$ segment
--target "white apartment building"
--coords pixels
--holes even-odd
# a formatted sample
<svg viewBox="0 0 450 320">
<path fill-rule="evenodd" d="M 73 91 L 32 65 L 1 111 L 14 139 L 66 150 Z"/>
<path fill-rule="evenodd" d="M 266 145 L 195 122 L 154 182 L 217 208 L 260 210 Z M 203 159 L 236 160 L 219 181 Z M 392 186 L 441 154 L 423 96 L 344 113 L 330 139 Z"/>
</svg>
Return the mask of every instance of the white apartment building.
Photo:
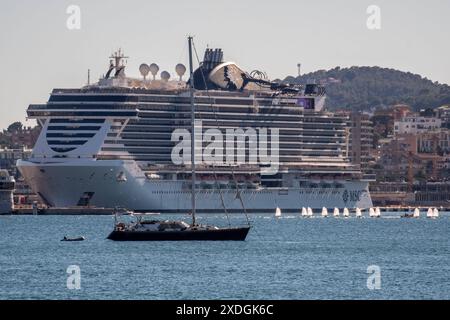
<svg viewBox="0 0 450 320">
<path fill-rule="evenodd" d="M 394 135 L 403 134 L 416 134 L 439 130 L 441 128 L 442 120 L 436 117 L 428 117 L 413 115 L 409 115 L 399 120 L 394 122 Z"/>
</svg>

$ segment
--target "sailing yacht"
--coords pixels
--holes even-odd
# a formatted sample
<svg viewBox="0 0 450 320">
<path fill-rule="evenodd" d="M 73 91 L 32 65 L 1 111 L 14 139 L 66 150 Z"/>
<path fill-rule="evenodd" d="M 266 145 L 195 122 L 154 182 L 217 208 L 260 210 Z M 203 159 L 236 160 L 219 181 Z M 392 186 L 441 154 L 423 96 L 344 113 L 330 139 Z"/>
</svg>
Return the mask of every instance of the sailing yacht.
<svg viewBox="0 0 450 320">
<path fill-rule="evenodd" d="M 434 218 L 438 218 L 439 216 L 439 212 L 437 208 L 434 208 L 433 211 L 433 216 Z"/>
<path fill-rule="evenodd" d="M 420 210 L 419 208 L 415 208 L 413 212 L 414 213 L 408 213 L 408 212 L 402 215 L 401 217 L 404 218 L 419 218 L 420 216 Z"/>
<path fill-rule="evenodd" d="M 376 207 L 375 210 L 375 216 L 373 216 L 378 218 L 381 217 L 381 212 L 379 207 Z"/>
<path fill-rule="evenodd" d="M 333 212 L 333 216 L 335 217 L 339 217 L 340 213 L 338 208 L 335 207 Z"/>
<path fill-rule="evenodd" d="M 191 187 L 192 221 L 190 225 L 183 221 L 174 221 L 144 220 L 140 217 L 136 222 L 126 224 L 122 222 L 117 223 L 117 213 L 114 214 L 116 219 L 114 229 L 109 235 L 107 239 L 119 241 L 160 241 L 211 240 L 218 240 L 222 241 L 227 240 L 244 241 L 251 227 L 247 218 L 248 226 L 240 227 L 221 227 L 199 224 L 196 220 L 196 201 L 195 197 L 196 189 L 196 183 L 195 146 L 191 142 Z M 192 136 L 195 136 L 195 124 L 194 81 L 192 55 L 192 37 L 188 37 L 190 73 L 190 91 L 191 113 L 191 128 Z M 281 210 L 277 208 L 280 214 Z"/>
<path fill-rule="evenodd" d="M 301 216 L 304 217 L 308 216 L 308 212 L 306 208 L 304 207 L 302 207 Z"/>
<path fill-rule="evenodd" d="M 281 217 L 281 210 L 278 206 L 275 211 L 275 217 Z"/>
<path fill-rule="evenodd" d="M 345 217 L 349 217 L 350 215 L 348 208 L 344 208 L 343 212 L 343 216 Z"/>
<path fill-rule="evenodd" d="M 437 208 L 432 208 L 430 207 L 427 212 L 427 218 L 429 218 L 434 219 L 439 217 L 439 212 Z"/>
</svg>

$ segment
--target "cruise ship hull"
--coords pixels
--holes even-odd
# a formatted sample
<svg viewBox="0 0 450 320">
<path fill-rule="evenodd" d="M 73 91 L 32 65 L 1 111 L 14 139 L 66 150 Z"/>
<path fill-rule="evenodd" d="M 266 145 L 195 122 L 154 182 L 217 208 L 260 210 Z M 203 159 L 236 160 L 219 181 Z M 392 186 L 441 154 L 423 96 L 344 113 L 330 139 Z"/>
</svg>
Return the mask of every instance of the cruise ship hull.
<svg viewBox="0 0 450 320">
<path fill-rule="evenodd" d="M 186 189 L 183 181 L 171 180 L 149 180 L 144 173 L 134 161 L 112 160 L 89 160 L 83 161 L 79 160 L 56 163 L 39 163 L 20 160 L 18 164 L 18 168 L 34 191 L 38 193 L 47 204 L 56 207 L 65 207 L 82 205 L 83 198 L 89 197 L 88 204 L 92 206 L 111 208 L 117 206 L 125 207 L 137 211 L 148 211 L 164 213 L 185 213 L 190 211 L 191 205 L 190 191 Z M 341 180 L 339 189 L 335 187 L 321 188 L 262 188 L 241 190 L 241 197 L 248 212 L 274 212 L 278 206 L 283 212 L 293 212 L 298 213 L 302 207 L 310 207 L 314 209 L 329 208 L 356 208 L 371 208 L 372 203 L 368 189 L 368 182 L 363 180 Z M 228 212 L 242 212 L 242 206 L 235 189 L 223 189 L 219 191 L 213 189 L 203 190 L 199 189 L 196 196 L 198 212 L 209 213 L 224 212 L 221 197 L 222 196 Z"/>
</svg>

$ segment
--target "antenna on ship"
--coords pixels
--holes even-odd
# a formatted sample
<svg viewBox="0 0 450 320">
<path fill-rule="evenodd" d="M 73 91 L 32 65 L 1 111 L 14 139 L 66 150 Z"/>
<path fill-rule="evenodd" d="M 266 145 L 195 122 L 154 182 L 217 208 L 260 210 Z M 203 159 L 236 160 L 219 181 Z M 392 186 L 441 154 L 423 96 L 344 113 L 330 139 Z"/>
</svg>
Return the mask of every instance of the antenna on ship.
<svg viewBox="0 0 450 320">
<path fill-rule="evenodd" d="M 110 71 L 112 71 L 111 67 L 116 70 L 114 77 L 115 76 L 124 75 L 124 73 L 125 65 L 124 60 L 129 58 L 129 57 L 124 55 L 120 47 L 119 50 L 115 52 L 110 57 L 111 60 L 110 69 L 108 73 L 109 76 Z"/>
<path fill-rule="evenodd" d="M 298 75 L 300 78 L 301 74 L 301 63 L 298 63 L 297 65 L 298 71 Z"/>
<path fill-rule="evenodd" d="M 170 79 L 170 73 L 166 71 L 162 71 L 161 74 L 161 79 L 166 82 Z"/>
<path fill-rule="evenodd" d="M 114 65 L 116 69 L 120 67 L 124 66 L 123 60 L 128 59 L 129 57 L 124 55 L 121 48 L 119 48 L 115 53 L 110 56 L 110 60 L 111 58 L 114 62 Z"/>
<path fill-rule="evenodd" d="M 88 69 L 87 74 L 87 85 L 90 85 L 90 69 Z"/>
<path fill-rule="evenodd" d="M 155 63 L 153 63 L 149 66 L 150 70 L 151 75 L 152 73 L 153 79 L 154 81 L 155 79 L 155 78 L 159 70 L 159 66 Z"/>
<path fill-rule="evenodd" d="M 179 77 L 179 81 L 182 81 L 182 78 L 186 71 L 186 67 L 182 64 L 180 63 L 176 65 L 175 70 L 177 74 Z"/>
<path fill-rule="evenodd" d="M 195 226 L 196 224 L 196 203 L 195 199 L 196 185 L 196 179 L 195 156 L 195 116 L 194 93 L 194 73 L 193 68 L 192 45 L 193 37 L 188 35 L 189 60 L 190 81 L 189 86 L 191 110 L 191 185 L 191 191 L 192 213 L 192 225 Z"/>
<path fill-rule="evenodd" d="M 144 63 L 140 65 L 139 70 L 144 79 L 145 82 L 146 78 L 146 77 L 150 71 L 150 67 L 145 63 Z"/>
</svg>

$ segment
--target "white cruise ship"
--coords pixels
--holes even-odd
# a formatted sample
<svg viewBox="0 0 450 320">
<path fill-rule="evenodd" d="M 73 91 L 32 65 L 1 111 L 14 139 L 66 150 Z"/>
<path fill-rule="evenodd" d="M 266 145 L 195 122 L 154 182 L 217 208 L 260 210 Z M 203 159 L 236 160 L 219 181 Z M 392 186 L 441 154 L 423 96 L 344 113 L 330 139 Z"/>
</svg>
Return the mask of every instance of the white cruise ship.
<svg viewBox="0 0 450 320">
<path fill-rule="evenodd" d="M 346 157 L 347 136 L 346 117 L 334 115 L 323 110 L 325 98 L 324 88 L 318 85 L 288 86 L 268 81 L 262 71 L 244 72 L 233 62 L 224 62 L 221 49 L 207 49 L 203 61 L 193 73 L 195 116 L 199 129 L 195 129 L 196 163 L 196 190 L 197 212 L 242 212 L 244 203 L 247 212 L 274 212 L 278 207 L 283 212 L 300 212 L 302 207 L 321 208 L 367 208 L 372 206 L 368 185 L 359 168 L 351 164 Z M 177 131 L 190 129 L 191 121 L 189 84 L 181 78 L 186 68 L 180 64 L 175 68 L 179 78 L 171 81 L 169 72 L 163 71 L 158 78 L 158 65 L 141 64 L 142 80 L 125 76 L 124 55 L 119 51 L 111 56 L 110 66 L 105 76 L 96 83 L 77 89 L 54 89 L 47 103 L 30 105 L 27 111 L 28 117 L 38 120 L 42 130 L 29 160 L 19 160 L 17 166 L 33 190 L 50 206 L 64 207 L 73 206 L 124 207 L 137 211 L 151 211 L 165 213 L 186 213 L 191 209 L 190 155 L 181 163 L 174 161 L 174 152 L 180 141 L 174 135 Z M 205 152 L 212 140 L 237 150 L 242 156 L 214 151 L 215 162 L 207 161 Z M 227 137 L 228 129 L 235 133 L 232 141 L 216 141 L 222 132 Z M 252 146 L 258 148 L 259 154 L 252 154 Z M 256 140 L 252 140 L 251 132 L 259 134 Z M 261 137 L 262 133 L 268 133 L 266 142 Z M 208 139 L 208 132 L 213 132 L 216 136 Z"/>
</svg>

